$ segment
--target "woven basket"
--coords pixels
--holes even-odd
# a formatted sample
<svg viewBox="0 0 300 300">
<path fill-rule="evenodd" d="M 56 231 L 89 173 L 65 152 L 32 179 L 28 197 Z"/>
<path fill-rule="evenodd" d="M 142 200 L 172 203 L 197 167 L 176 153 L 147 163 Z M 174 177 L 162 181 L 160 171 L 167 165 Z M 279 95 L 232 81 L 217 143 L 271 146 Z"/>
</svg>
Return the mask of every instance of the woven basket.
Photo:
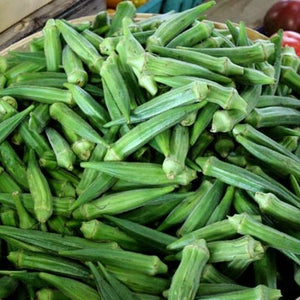
<svg viewBox="0 0 300 300">
<path fill-rule="evenodd" d="M 2 56 L 6 56 L 11 51 L 24 51 L 28 50 L 28 46 L 30 42 L 33 38 L 40 37 L 43 33 L 40 31 L 30 35 L 15 43 L 0 52 L 1 57 Z M 267 37 L 252 29 L 248 28 L 247 29 L 248 37 L 253 40 L 260 39 L 267 39 Z M 94 15 L 89 15 L 91 16 L 87 16 L 71 20 L 72 23 L 77 24 L 86 21 L 93 21 L 95 17 Z M 144 14 L 140 13 L 136 15 L 136 20 L 141 20 L 146 19 L 154 15 L 155 14 L 146 13 Z M 214 22 L 216 28 L 225 28 L 226 26 L 222 23 Z"/>
</svg>

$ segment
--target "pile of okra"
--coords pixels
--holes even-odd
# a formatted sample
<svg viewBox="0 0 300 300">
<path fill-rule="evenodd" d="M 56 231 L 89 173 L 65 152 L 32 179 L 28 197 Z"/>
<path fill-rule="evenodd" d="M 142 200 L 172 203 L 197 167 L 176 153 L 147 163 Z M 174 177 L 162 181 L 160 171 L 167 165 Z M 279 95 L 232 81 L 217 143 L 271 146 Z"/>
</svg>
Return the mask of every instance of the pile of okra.
<svg viewBox="0 0 300 300">
<path fill-rule="evenodd" d="M 300 89 L 299 60 L 293 48 L 281 47 L 282 31 L 270 39 L 250 40 L 244 23 L 235 24 L 229 21 L 220 29 L 212 22 L 205 19 L 205 12 L 216 3 L 210 1 L 179 13 L 171 12 L 138 20 L 135 8 L 131 1 L 122 1 L 113 16 L 105 12 L 98 13 L 92 22 L 73 23 L 62 19 L 48 19 L 40 36 L 31 40 L 26 52 L 14 51 L 0 58 L 0 263 L 0 299 L 75 300 L 197 300 L 256 300 L 295 299 L 300 293 Z"/>
</svg>

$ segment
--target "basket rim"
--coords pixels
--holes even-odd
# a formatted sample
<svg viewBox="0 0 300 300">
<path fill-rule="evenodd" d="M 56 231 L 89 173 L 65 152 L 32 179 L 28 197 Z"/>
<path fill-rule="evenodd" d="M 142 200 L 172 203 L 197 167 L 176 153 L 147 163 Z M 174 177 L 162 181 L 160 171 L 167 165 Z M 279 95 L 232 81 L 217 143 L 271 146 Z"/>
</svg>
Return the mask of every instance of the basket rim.
<svg viewBox="0 0 300 300">
<path fill-rule="evenodd" d="M 0 55 L 2 56 L 6 56 L 8 55 L 10 51 L 23 50 L 21 49 L 25 50 L 30 41 L 35 38 L 42 36 L 42 31 L 38 31 L 23 38 L 4 49 L 0 51 Z M 248 27 L 247 26 L 247 31 L 249 38 L 254 39 L 269 39 L 266 36 Z M 92 21 L 95 17 L 97 15 L 90 15 L 68 20 L 68 21 L 75 24 L 77 24 L 86 21 Z M 138 20 L 142 20 L 156 15 L 158 14 L 152 13 L 137 13 L 135 19 Z M 212 21 L 211 20 L 207 20 L 205 21 L 213 22 L 216 28 L 225 28 L 226 25 L 224 23 Z"/>
</svg>

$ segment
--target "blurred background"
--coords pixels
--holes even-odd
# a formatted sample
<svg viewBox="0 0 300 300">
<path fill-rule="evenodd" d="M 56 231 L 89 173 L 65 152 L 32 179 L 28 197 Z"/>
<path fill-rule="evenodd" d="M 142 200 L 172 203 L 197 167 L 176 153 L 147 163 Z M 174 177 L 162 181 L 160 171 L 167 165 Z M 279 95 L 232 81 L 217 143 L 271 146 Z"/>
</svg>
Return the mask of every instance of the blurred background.
<svg viewBox="0 0 300 300">
<path fill-rule="evenodd" d="M 62 18 L 71 19 L 76 18 L 81 16 L 92 15 L 102 10 L 111 9 L 113 10 L 120 0 L 21 0 L 0 0 L 0 49 L 5 48 L 16 41 L 24 37 L 41 29 L 48 18 Z M 223 22 L 228 19 L 235 22 L 244 21 L 247 26 L 256 29 L 261 27 L 264 16 L 269 7 L 277 1 L 275 0 L 216 0 L 216 6 L 208 12 L 207 19 L 214 21 Z M 163 13 L 171 10 L 180 11 L 190 8 L 206 1 L 196 0 L 133 0 L 134 4 L 138 7 L 138 12 L 143 13 Z"/>
</svg>

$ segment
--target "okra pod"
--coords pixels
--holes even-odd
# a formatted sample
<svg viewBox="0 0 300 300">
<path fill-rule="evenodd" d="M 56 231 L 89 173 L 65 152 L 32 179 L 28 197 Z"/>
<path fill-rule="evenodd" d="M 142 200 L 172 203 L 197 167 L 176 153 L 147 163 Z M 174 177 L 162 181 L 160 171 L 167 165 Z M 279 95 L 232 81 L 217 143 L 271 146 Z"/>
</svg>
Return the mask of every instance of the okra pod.
<svg viewBox="0 0 300 300">
<path fill-rule="evenodd" d="M 133 222 L 128 220 L 123 219 L 110 216 L 106 216 L 107 219 L 115 224 L 136 240 L 142 244 L 148 246 L 151 250 L 151 248 L 159 251 L 163 253 L 166 252 L 166 246 L 171 243 L 176 239 L 174 237 L 165 233 L 160 232 L 151 228 Z"/>
<path fill-rule="evenodd" d="M 239 188 L 254 192 L 272 192 L 276 195 L 283 198 L 288 202 L 294 204 L 299 208 L 299 204 L 296 195 L 291 194 L 287 193 L 285 189 L 281 184 L 275 185 L 265 178 L 240 167 L 219 160 L 215 157 L 211 156 L 212 157 L 198 157 L 195 162 L 200 166 L 204 175 L 216 177 L 229 185 L 232 185 Z"/>
<path fill-rule="evenodd" d="M 184 235 L 178 239 L 167 246 L 168 249 L 173 250 L 180 249 L 198 239 L 204 239 L 208 242 L 232 237 L 236 235 L 236 231 L 227 219 L 224 220 L 215 222 L 216 223 L 209 224 L 199 229 L 193 231 Z"/>
<path fill-rule="evenodd" d="M 235 283 L 232 279 L 228 277 L 215 268 L 213 264 L 207 263 L 205 267 L 204 268 L 201 278 L 201 282 L 208 283 L 213 283 L 217 284 L 224 283 L 231 284 Z"/>
<path fill-rule="evenodd" d="M 16 211 L 12 209 L 7 209 L 1 212 L 0 211 L 0 216 L 1 222 L 3 225 L 8 226 L 18 227 L 18 217 Z"/>
<path fill-rule="evenodd" d="M 83 205 L 76 209 L 73 213 L 73 217 L 76 219 L 89 219 L 96 218 L 102 215 L 107 214 L 113 215 L 121 213 L 141 206 L 151 200 L 161 195 L 167 194 L 173 190 L 175 186 L 166 186 L 168 187 L 131 190 L 112 194 L 108 195 L 104 195 L 98 199 L 89 203 Z"/>
<path fill-rule="evenodd" d="M 188 49 L 217 57 L 222 57 L 226 56 L 233 62 L 237 64 L 246 64 L 256 62 L 266 61 L 274 52 L 275 50 L 274 44 L 270 42 L 264 42 L 258 41 L 249 46 L 242 46 L 231 48 L 202 48 L 186 48 Z"/>
<path fill-rule="evenodd" d="M 24 163 L 21 159 L 17 153 L 8 141 L 3 141 L 0 145 L 0 161 L 7 171 L 18 184 L 20 187 L 26 191 L 28 191 L 29 186 L 28 185 L 27 177 L 26 172 L 26 168 Z"/>
<path fill-rule="evenodd" d="M 18 280 L 15 279 L 9 276 L 2 276 L 0 279 L 0 297 L 2 298 L 6 298 L 13 294 L 16 289 L 18 288 L 19 284 Z"/>
<path fill-rule="evenodd" d="M 39 275 L 40 278 L 56 288 L 69 298 L 76 300 L 84 299 L 99 300 L 101 299 L 96 290 L 85 284 L 77 280 L 75 280 L 70 278 L 59 276 L 48 273 L 41 272 Z"/>
<path fill-rule="evenodd" d="M 168 43 L 181 32 L 192 24 L 194 20 L 201 16 L 201 14 L 216 4 L 214 1 L 209 1 L 209 2 L 202 4 L 184 11 L 173 16 L 165 21 L 158 27 L 153 35 L 148 39 L 147 43 L 147 47 L 150 47 L 152 45 L 159 45 L 164 46 Z"/>
<path fill-rule="evenodd" d="M 74 103 L 70 92 L 69 91 L 51 87 L 45 87 L 30 85 L 24 85 L 18 86 L 8 87 L 0 91 L 0 96 L 12 96 L 21 99 L 26 99 L 48 104 L 59 102 L 65 103 L 71 105 Z"/>
<path fill-rule="evenodd" d="M 139 124 L 129 131 L 113 144 L 108 150 L 104 160 L 121 160 L 128 155 L 132 153 L 140 147 L 150 141 L 154 137 L 161 132 L 171 127 L 179 122 L 184 119 L 187 114 L 198 109 L 203 105 L 198 103 L 172 109 L 155 116 L 148 120 L 144 122 Z"/>
<path fill-rule="evenodd" d="M 67 76 L 67 81 L 70 83 L 76 84 L 80 86 L 80 87 L 85 86 L 88 80 L 88 75 L 83 66 L 82 62 L 75 52 L 67 45 L 66 45 L 63 50 L 62 55 L 62 61 L 63 67 Z"/>
<path fill-rule="evenodd" d="M 284 223 L 289 224 L 290 227 L 298 228 L 299 226 L 300 209 L 294 206 L 284 202 L 279 199 L 274 194 L 270 193 L 265 193 L 255 192 L 254 199 L 259 205 L 260 210 L 265 214 L 269 215 L 275 219 Z"/>
<path fill-rule="evenodd" d="M 85 248 L 87 249 L 70 250 L 60 251 L 59 253 L 60 255 L 70 257 L 74 259 L 89 261 L 100 261 L 106 265 L 118 267 L 122 264 L 122 268 L 129 270 L 137 271 L 141 273 L 153 276 L 157 274 L 162 274 L 166 273 L 168 269 L 167 265 L 160 260 L 158 256 L 152 255 L 147 255 L 139 253 L 117 249 L 112 250 L 108 249 L 101 249 Z"/>
<path fill-rule="evenodd" d="M 58 71 L 61 63 L 62 53 L 62 48 L 59 31 L 57 27 L 56 28 L 55 20 L 53 19 L 48 19 L 42 31 L 43 31 L 44 39 L 44 51 L 46 59 L 47 69 L 47 71 Z"/>
<path fill-rule="evenodd" d="M 219 74 L 222 74 L 226 76 L 238 76 L 244 74 L 244 68 L 236 64 L 232 63 L 230 59 L 226 57 L 214 57 L 204 53 L 199 53 L 194 51 L 182 49 L 170 49 L 165 47 L 161 47 L 156 45 L 152 45 L 150 50 L 155 53 L 159 54 L 160 56 L 172 58 L 176 59 L 201 66 Z"/>
<path fill-rule="evenodd" d="M 33 252 L 20 250 L 18 251 L 9 252 L 7 259 L 19 268 L 24 269 L 32 269 L 42 271 L 47 271 L 76 278 L 84 279 L 90 276 L 88 269 L 82 265 L 69 259 L 59 257 L 47 254 Z"/>
<path fill-rule="evenodd" d="M 229 292 L 238 291 L 247 288 L 247 287 L 238 284 L 230 283 L 216 283 L 218 284 L 212 283 L 201 283 L 198 289 L 197 296 L 203 296 L 216 294 Z"/>
<path fill-rule="evenodd" d="M 187 218 L 189 214 L 197 204 L 210 189 L 212 187 L 212 183 L 206 180 L 204 180 L 201 184 L 199 188 L 190 195 L 183 199 L 183 201 L 178 204 L 168 215 L 161 223 L 158 227 L 157 229 L 161 231 L 165 230 L 170 227 L 182 222 L 183 221 Z"/>
<path fill-rule="evenodd" d="M 61 20 L 56 19 L 55 22 L 64 39 L 69 46 L 88 66 L 92 72 L 100 73 L 101 68 L 104 60 L 95 47 L 82 35 L 66 23 Z"/>
<path fill-rule="evenodd" d="M 225 186 L 222 181 L 216 180 L 213 185 L 199 201 L 194 207 L 183 224 L 177 232 L 177 236 L 182 236 L 196 229 L 203 227 L 206 223 L 214 210 L 217 206 L 222 196 Z"/>
<path fill-rule="evenodd" d="M 43 289 L 39 289 L 36 293 L 36 299 L 39 300 L 55 300 L 53 299 L 60 300 L 68 300 L 69 298 L 65 296 L 60 291 L 52 289 L 46 288 L 41 288 Z"/>
<path fill-rule="evenodd" d="M 81 116 L 67 106 L 62 103 L 57 102 L 50 106 L 50 117 L 56 120 L 64 127 L 73 131 L 80 136 L 92 142 L 97 143 L 103 144 L 104 146 L 108 147 L 108 145 L 104 139 L 100 136 L 96 130 L 91 127 Z"/>
<path fill-rule="evenodd" d="M 41 133 L 44 129 L 50 120 L 49 109 L 49 105 L 41 103 L 40 102 L 30 114 L 30 117 L 28 123 L 29 129 L 36 132 Z"/>
<path fill-rule="evenodd" d="M 103 129 L 102 128 L 102 125 L 106 123 L 108 121 L 109 117 L 106 110 L 88 93 L 83 89 L 81 87 L 74 84 L 68 83 L 69 84 L 64 84 L 65 87 L 69 89 L 75 102 L 86 116 L 92 125 L 99 130 Z"/>
<path fill-rule="evenodd" d="M 166 46 L 167 47 L 172 48 L 176 48 L 177 46 L 192 47 L 202 41 L 210 37 L 214 26 L 212 22 L 207 22 L 195 21 L 190 28 L 184 31 L 172 39 Z M 151 50 L 153 49 L 151 45 Z"/>
<path fill-rule="evenodd" d="M 34 205 L 34 212 L 37 219 L 40 223 L 45 223 L 52 214 L 53 212 L 53 201 L 50 188 L 45 176 L 40 169 L 33 150 L 29 150 L 29 159 L 27 169 L 27 177 L 29 185 L 29 189 L 33 199 Z"/>
<path fill-rule="evenodd" d="M 80 228 L 80 230 L 83 234 L 85 238 L 92 240 L 99 241 L 113 241 L 117 243 L 124 249 L 131 251 L 141 251 L 141 247 L 138 242 L 124 231 L 120 230 L 116 227 L 111 226 L 95 219 L 94 220 L 83 222 Z"/>
<path fill-rule="evenodd" d="M 229 220 L 236 229 L 238 233 L 246 235 L 248 234 L 262 241 L 271 247 L 276 249 L 289 251 L 295 254 L 300 254 L 300 241 L 297 239 L 287 234 L 269 226 L 263 224 L 254 220 L 250 215 L 244 213 L 242 214 L 237 214 L 233 216 L 228 217 Z"/>
<path fill-rule="evenodd" d="M 185 246 L 182 252 L 182 257 L 179 265 L 172 278 L 171 284 L 168 293 L 168 299 L 172 300 L 183 299 L 194 299 L 200 284 L 200 278 L 204 267 L 208 260 L 210 256 L 210 252 L 207 248 L 205 240 L 201 239 L 196 241 L 192 244 Z"/>
<path fill-rule="evenodd" d="M 0 166 L 0 191 L 3 193 L 12 193 L 16 191 L 21 192 L 22 190 L 21 188 L 13 178 Z"/>
<path fill-rule="evenodd" d="M 5 101 L 4 101 L 2 97 L 0 100 L 0 120 L 1 122 L 9 118 L 17 113 L 17 110 L 11 105 Z"/>
<path fill-rule="evenodd" d="M 73 165 L 75 162 L 76 157 L 66 140 L 63 137 L 63 136 L 54 129 L 50 127 L 46 128 L 46 134 L 50 143 L 55 154 L 58 165 L 59 166 L 68 170 L 71 171 L 73 170 Z"/>
<path fill-rule="evenodd" d="M 34 107 L 32 104 L 25 109 L 23 111 L 19 112 L 5 120 L 1 122 L 0 137 L 0 143 L 2 143 L 16 128 L 24 119 L 34 108 Z"/>
<path fill-rule="evenodd" d="M 23 229 L 33 229 L 37 222 L 36 221 L 27 211 L 24 207 L 22 201 L 21 202 L 21 197 L 22 197 L 19 192 L 13 192 L 12 194 L 12 198 L 14 201 L 14 202 L 17 212 L 19 220 L 19 227 Z"/>
</svg>

